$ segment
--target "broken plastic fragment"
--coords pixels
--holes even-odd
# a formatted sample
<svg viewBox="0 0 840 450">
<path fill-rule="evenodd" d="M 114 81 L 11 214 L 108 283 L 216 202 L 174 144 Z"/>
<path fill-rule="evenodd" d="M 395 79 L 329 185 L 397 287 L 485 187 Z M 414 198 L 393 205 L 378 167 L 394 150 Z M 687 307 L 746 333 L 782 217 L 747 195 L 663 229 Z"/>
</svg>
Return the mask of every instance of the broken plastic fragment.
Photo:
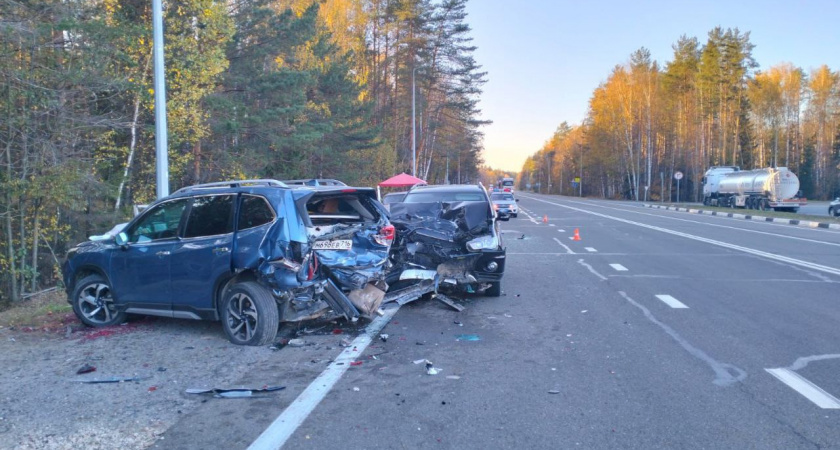
<svg viewBox="0 0 840 450">
<path fill-rule="evenodd" d="M 457 380 L 461 378 L 460 376 L 454 375 L 450 375 L 445 377 L 448 379 Z"/>
<path fill-rule="evenodd" d="M 387 342 L 389 335 L 384 333 L 382 334 L 380 334 L 380 338 L 383 342 Z"/>
<path fill-rule="evenodd" d="M 461 341 L 480 341 L 480 337 L 478 335 L 472 334 L 459 334 L 461 335 L 456 335 L 456 340 Z"/>
<path fill-rule="evenodd" d="M 363 361 L 354 361 L 350 363 L 350 366 L 361 366 L 363 363 Z"/>
<path fill-rule="evenodd" d="M 84 364 L 81 368 L 78 369 L 76 373 L 79 374 L 83 374 L 90 373 L 96 371 L 96 367 L 92 366 L 88 364 Z"/>
<path fill-rule="evenodd" d="M 305 341 L 302 339 L 292 339 L 288 341 L 288 345 L 291 347 L 301 347 L 305 345 Z"/>
<path fill-rule="evenodd" d="M 438 369 L 434 367 L 431 363 L 427 363 L 426 366 L 426 373 L 429 375 L 437 375 L 440 371 L 442 369 Z"/>
<path fill-rule="evenodd" d="M 558 390 L 549 390 L 548 393 L 551 394 L 558 394 L 561 392 Z"/>
<path fill-rule="evenodd" d="M 137 377 L 115 377 L 103 379 L 85 380 L 75 380 L 82 383 L 89 384 L 115 383 L 129 382 L 134 381 L 141 381 L 152 377 L 147 376 L 143 377 L 139 376 Z"/>
</svg>

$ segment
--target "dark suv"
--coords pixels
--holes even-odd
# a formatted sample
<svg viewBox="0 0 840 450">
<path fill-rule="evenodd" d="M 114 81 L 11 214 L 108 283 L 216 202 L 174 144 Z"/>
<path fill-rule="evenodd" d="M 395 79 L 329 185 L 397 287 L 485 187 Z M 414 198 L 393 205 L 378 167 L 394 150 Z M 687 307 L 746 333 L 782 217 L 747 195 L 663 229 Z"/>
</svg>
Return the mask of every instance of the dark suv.
<svg viewBox="0 0 840 450">
<path fill-rule="evenodd" d="M 423 279 L 434 279 L 441 289 L 449 288 L 469 292 L 482 289 L 487 296 L 501 296 L 501 281 L 504 271 L 506 253 L 503 247 L 497 221 L 497 215 L 484 188 L 479 185 L 424 185 L 411 188 L 401 202 L 390 204 L 391 220 L 397 230 L 397 239 L 392 250 L 392 259 L 394 266 L 388 277 L 388 282 L 395 284 L 400 281 Z"/>
<path fill-rule="evenodd" d="M 234 344 L 262 345 L 274 340 L 280 321 L 298 321 L 331 313 L 351 320 L 377 312 L 385 289 L 383 282 L 394 231 L 381 204 L 375 200 L 375 192 L 372 188 L 314 187 L 291 189 L 276 180 L 246 180 L 198 185 L 182 189 L 158 201 L 128 223 L 116 237 L 82 243 L 69 251 L 62 269 L 68 298 L 78 319 L 90 326 L 105 326 L 121 323 L 129 313 L 193 319 L 221 320 L 228 336 Z"/>
</svg>

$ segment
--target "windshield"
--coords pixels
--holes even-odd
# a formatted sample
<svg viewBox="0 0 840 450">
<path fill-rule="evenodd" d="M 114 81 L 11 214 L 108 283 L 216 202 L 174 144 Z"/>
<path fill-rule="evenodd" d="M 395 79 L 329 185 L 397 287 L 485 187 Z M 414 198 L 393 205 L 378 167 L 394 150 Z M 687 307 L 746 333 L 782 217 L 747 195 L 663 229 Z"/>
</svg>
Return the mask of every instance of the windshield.
<svg viewBox="0 0 840 450">
<path fill-rule="evenodd" d="M 503 180 L 502 185 L 503 186 L 514 186 L 514 181 L 511 179 L 507 179 L 509 180 Z"/>
<path fill-rule="evenodd" d="M 461 191 L 453 192 L 445 192 L 437 191 L 435 192 L 417 192 L 408 194 L 403 201 L 407 203 L 423 203 L 446 202 L 473 201 L 486 201 L 482 192 L 465 192 Z"/>
<path fill-rule="evenodd" d="M 496 201 L 513 201 L 514 199 L 513 195 L 511 194 L 503 194 L 495 193 L 491 195 L 491 200 Z"/>
</svg>

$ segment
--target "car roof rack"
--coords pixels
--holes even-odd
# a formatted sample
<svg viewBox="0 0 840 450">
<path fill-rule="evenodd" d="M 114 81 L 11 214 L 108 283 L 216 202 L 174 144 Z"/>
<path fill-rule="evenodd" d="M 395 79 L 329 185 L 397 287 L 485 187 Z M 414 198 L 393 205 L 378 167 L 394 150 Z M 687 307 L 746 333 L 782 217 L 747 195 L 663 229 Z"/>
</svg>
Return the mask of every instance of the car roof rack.
<svg viewBox="0 0 840 450">
<path fill-rule="evenodd" d="M 287 185 L 280 181 L 272 179 L 251 179 L 247 180 L 239 180 L 219 182 L 207 183 L 184 187 L 176 191 L 175 194 L 188 192 L 193 190 L 222 188 L 233 188 L 253 186 L 263 186 L 284 187 L 288 187 Z"/>
</svg>

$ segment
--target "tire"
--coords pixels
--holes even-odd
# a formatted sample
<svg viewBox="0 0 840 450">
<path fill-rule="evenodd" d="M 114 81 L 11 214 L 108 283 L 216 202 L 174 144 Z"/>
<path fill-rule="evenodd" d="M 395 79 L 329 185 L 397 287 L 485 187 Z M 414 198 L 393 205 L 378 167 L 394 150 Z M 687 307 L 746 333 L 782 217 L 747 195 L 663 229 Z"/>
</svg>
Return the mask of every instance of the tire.
<svg viewBox="0 0 840 450">
<path fill-rule="evenodd" d="M 489 287 L 484 291 L 484 296 L 489 297 L 497 297 L 501 296 L 501 280 L 496 282 L 491 282 Z"/>
<path fill-rule="evenodd" d="M 222 325 L 230 341 L 237 345 L 260 346 L 272 342 L 276 336 L 279 324 L 279 313 L 277 304 L 268 289 L 253 281 L 236 283 L 225 292 L 222 303 L 221 314 Z"/>
<path fill-rule="evenodd" d="M 124 322 L 127 316 L 125 312 L 118 311 L 114 303 L 110 286 L 103 276 L 95 274 L 84 278 L 77 283 L 71 295 L 72 308 L 77 317 L 87 326 L 100 327 L 116 325 Z"/>
<path fill-rule="evenodd" d="M 517 218 L 518 217 L 518 213 L 514 214 L 512 214 L 513 219 L 514 218 Z"/>
</svg>

